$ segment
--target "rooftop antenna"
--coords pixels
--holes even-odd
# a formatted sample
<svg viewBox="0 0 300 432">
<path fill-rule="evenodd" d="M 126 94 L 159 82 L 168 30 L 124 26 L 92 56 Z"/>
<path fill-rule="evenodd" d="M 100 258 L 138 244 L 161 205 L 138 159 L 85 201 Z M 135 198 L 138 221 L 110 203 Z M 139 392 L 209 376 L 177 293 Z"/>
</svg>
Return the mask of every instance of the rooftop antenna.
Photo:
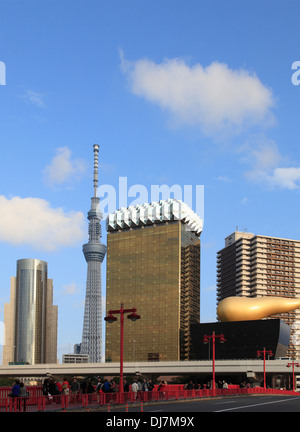
<svg viewBox="0 0 300 432">
<path fill-rule="evenodd" d="M 93 148 L 94 150 L 94 177 L 93 181 L 94 185 L 94 197 L 97 197 L 98 179 L 98 160 L 99 146 L 98 144 L 94 144 Z"/>
</svg>

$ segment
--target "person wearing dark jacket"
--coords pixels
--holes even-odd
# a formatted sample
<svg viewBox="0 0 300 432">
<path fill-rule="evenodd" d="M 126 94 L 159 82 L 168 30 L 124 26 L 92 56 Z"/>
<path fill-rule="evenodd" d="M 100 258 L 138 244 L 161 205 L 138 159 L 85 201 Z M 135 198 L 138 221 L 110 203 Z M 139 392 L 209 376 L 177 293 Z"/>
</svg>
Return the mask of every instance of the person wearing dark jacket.
<svg viewBox="0 0 300 432">
<path fill-rule="evenodd" d="M 13 386 L 12 385 L 10 396 L 13 397 L 17 397 L 19 396 L 20 388 L 20 381 L 18 380 L 16 380 Z"/>
<path fill-rule="evenodd" d="M 129 384 L 125 378 L 123 388 L 124 388 L 124 392 L 129 392 Z"/>
<path fill-rule="evenodd" d="M 86 393 L 87 391 L 89 403 L 92 399 L 92 395 L 95 391 L 95 389 L 92 383 L 92 381 L 90 378 L 88 381 L 87 388 Z"/>
<path fill-rule="evenodd" d="M 60 393 L 59 392 L 54 379 L 51 379 L 49 383 L 49 392 L 51 396 L 56 396 Z"/>
</svg>

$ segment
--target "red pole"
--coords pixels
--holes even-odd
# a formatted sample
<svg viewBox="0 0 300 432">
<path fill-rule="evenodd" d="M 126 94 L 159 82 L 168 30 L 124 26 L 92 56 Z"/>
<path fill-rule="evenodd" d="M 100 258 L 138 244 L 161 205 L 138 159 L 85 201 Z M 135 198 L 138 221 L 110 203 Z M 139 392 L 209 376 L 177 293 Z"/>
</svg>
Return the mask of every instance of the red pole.
<svg viewBox="0 0 300 432">
<path fill-rule="evenodd" d="M 136 314 L 136 308 L 128 309 L 124 309 L 124 305 L 122 302 L 120 310 L 109 310 L 108 312 L 108 316 L 107 316 L 103 319 L 109 323 L 111 323 L 117 320 L 118 319 L 112 315 L 115 314 L 120 314 L 120 375 L 119 392 L 121 395 L 124 391 L 123 378 L 123 348 L 124 342 L 123 344 L 124 334 L 124 314 L 127 313 L 131 312 L 131 314 L 126 318 L 130 318 L 133 322 L 134 321 L 141 318 L 139 317 L 141 316 Z"/>
<path fill-rule="evenodd" d="M 271 356 L 273 356 L 273 354 L 271 350 L 269 350 L 269 351 L 264 348 L 266 347 L 264 347 L 263 351 L 257 351 L 257 355 L 260 356 L 263 352 L 264 358 L 264 391 L 266 391 L 266 353 L 267 353 Z"/>
<path fill-rule="evenodd" d="M 123 347 L 124 327 L 124 306 L 125 305 L 121 304 L 120 315 L 120 378 L 119 389 L 119 393 L 123 393 L 124 389 L 123 384 Z"/>
<path fill-rule="evenodd" d="M 215 333 L 214 330 L 212 335 L 213 347 L 213 385 L 212 383 L 213 387 L 213 392 L 215 389 Z"/>
<path fill-rule="evenodd" d="M 295 366 L 298 367 L 300 366 L 299 363 L 295 363 L 294 361 L 292 362 L 287 364 L 287 368 L 288 367 L 292 366 L 293 369 L 291 370 L 293 371 L 292 373 L 293 379 L 292 377 L 293 381 L 293 390 L 295 393 L 295 386 L 296 388 L 295 381 Z"/>
<path fill-rule="evenodd" d="M 212 357 L 213 361 L 213 373 L 212 380 L 213 394 L 215 394 L 215 389 L 216 385 L 215 380 L 215 346 L 216 338 L 218 338 L 220 339 L 220 343 L 224 343 L 226 341 L 223 334 L 217 335 L 216 336 L 215 331 L 213 331 L 212 335 L 205 335 L 203 339 L 203 343 L 208 343 L 211 339 L 213 344 L 213 350 L 212 348 L 213 353 Z"/>
<path fill-rule="evenodd" d="M 264 389 L 266 392 L 266 371 L 265 358 L 266 352 L 265 347 L 263 351 L 264 355 Z"/>
</svg>

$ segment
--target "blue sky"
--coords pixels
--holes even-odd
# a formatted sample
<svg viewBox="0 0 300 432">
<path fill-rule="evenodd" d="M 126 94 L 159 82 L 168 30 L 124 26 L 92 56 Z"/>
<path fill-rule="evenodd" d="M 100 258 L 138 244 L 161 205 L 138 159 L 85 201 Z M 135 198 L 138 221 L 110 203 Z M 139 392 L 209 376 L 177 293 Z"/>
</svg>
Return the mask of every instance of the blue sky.
<svg viewBox="0 0 300 432">
<path fill-rule="evenodd" d="M 149 191 L 152 185 L 205 185 L 205 199 L 201 254 L 201 322 L 214 321 L 216 314 L 216 252 L 224 246 L 224 238 L 238 227 L 257 234 L 300 239 L 299 214 L 300 158 L 298 143 L 300 131 L 299 115 L 300 87 L 292 84 L 292 63 L 300 60 L 298 27 L 300 8 L 298 1 L 170 0 L 41 0 L 0 0 L 0 60 L 6 67 L 6 85 L 0 85 L 1 188 L 0 193 L 0 324 L 3 320 L 3 309 L 10 296 L 10 277 L 16 274 L 16 260 L 23 258 L 38 258 L 47 261 L 49 277 L 54 279 L 54 302 L 59 309 L 58 354 L 72 350 L 74 344 L 81 341 L 86 275 L 86 265 L 81 246 L 88 240 L 86 216 L 92 195 L 93 143 L 100 144 L 100 182 L 118 188 L 119 177 L 127 177 L 128 186 L 145 185 Z M 105 261 L 103 267 L 103 294 L 105 298 Z M 107 241 L 103 222 L 103 243 Z"/>
</svg>

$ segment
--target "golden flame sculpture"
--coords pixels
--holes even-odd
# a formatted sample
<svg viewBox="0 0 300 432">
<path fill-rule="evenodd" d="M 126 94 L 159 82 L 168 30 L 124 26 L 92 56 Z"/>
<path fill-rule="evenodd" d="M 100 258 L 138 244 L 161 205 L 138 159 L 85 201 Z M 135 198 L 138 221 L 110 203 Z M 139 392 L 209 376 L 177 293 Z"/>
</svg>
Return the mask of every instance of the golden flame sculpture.
<svg viewBox="0 0 300 432">
<path fill-rule="evenodd" d="M 217 310 L 217 314 L 220 320 L 224 322 L 229 321 L 235 321 L 258 320 L 273 315 L 291 311 L 300 307 L 300 298 L 295 298 L 275 297 L 267 296 L 265 297 L 227 297 L 219 303 Z"/>
</svg>

